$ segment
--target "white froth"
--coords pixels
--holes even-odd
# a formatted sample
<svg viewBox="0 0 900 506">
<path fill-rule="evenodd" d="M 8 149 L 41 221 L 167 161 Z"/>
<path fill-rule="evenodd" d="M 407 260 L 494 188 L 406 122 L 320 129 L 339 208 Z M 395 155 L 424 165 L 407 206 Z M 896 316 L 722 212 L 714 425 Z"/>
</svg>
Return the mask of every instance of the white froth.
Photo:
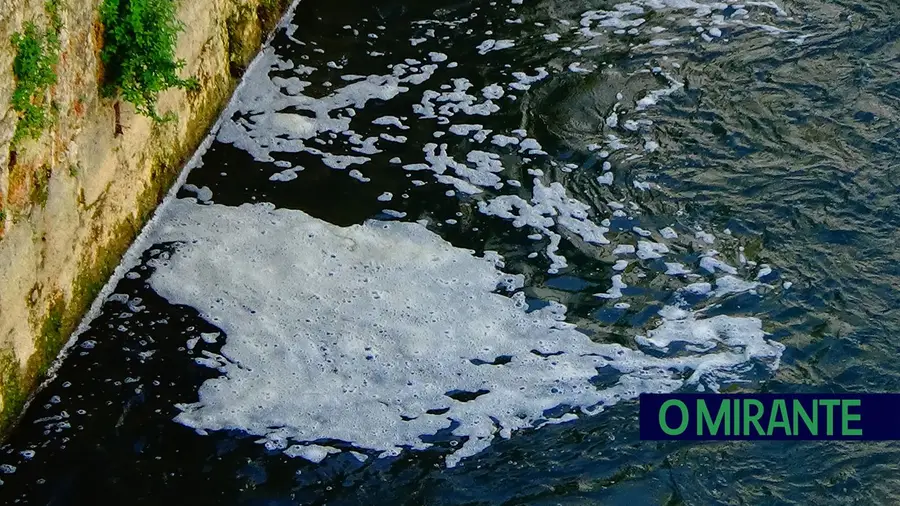
<svg viewBox="0 0 900 506">
<path fill-rule="evenodd" d="M 292 458 L 300 457 L 314 463 L 319 463 L 325 459 L 330 454 L 341 452 L 336 449 L 313 444 L 307 445 L 294 445 L 284 450 L 284 454 Z"/>
<path fill-rule="evenodd" d="M 666 262 L 665 264 L 667 269 L 665 272 L 666 275 L 675 276 L 683 275 L 692 273 L 681 263 L 677 262 Z"/>
<path fill-rule="evenodd" d="M 454 247 L 416 223 L 379 222 L 341 229 L 294 210 L 274 210 L 270 205 L 204 206 L 177 199 L 169 204 L 150 237 L 153 242 L 179 242 L 171 258 L 155 261 L 150 285 L 171 303 L 191 305 L 228 336 L 219 356 L 211 353 L 203 363 L 224 373 L 202 384 L 198 403 L 181 405 L 177 421 L 200 431 L 238 429 L 262 437 L 267 446 L 317 463 L 339 449 L 321 441 L 340 440 L 360 452 L 394 456 L 404 448 L 425 449 L 432 445 L 422 438 L 446 429 L 467 440 L 446 458 L 449 466 L 484 449 L 497 437 L 509 438 L 514 430 L 574 419 L 572 413 L 555 419 L 544 411 L 566 404 L 587 415 L 643 392 L 668 392 L 680 387 L 687 372 L 692 383 L 708 377 L 712 383 L 759 363 L 771 366 L 781 354 L 780 346 L 765 339 L 757 319 L 722 317 L 703 320 L 688 312 L 663 314 L 664 322 L 645 342 L 663 351 L 674 341 L 686 342 L 696 351 L 658 358 L 615 344 L 597 344 L 562 320 L 566 309 L 556 304 L 528 313 L 522 294 L 509 297 L 495 293 L 499 285 L 516 290 L 523 278 L 499 272 L 496 254 L 480 257 Z M 599 368 L 616 371 L 618 382 L 601 388 L 590 383 Z"/>
<path fill-rule="evenodd" d="M 400 129 L 405 130 L 409 129 L 409 126 L 403 125 L 400 119 L 394 116 L 384 116 L 374 120 L 372 123 L 376 125 L 390 125 L 395 126 Z"/>
<path fill-rule="evenodd" d="M 735 373 L 741 369 L 743 364 L 747 364 L 747 357 L 765 357 L 777 368 L 784 346 L 766 339 L 759 320 L 755 318 L 737 318 L 721 315 L 706 319 L 700 320 L 692 313 L 669 306 L 662 310 L 663 322 L 659 327 L 649 332 L 648 337 L 637 337 L 638 342 L 666 351 L 674 343 L 684 344 L 687 350 L 699 353 L 711 350 L 724 345 L 729 351 L 717 354 L 716 360 L 708 362 L 693 372 L 687 380 L 687 384 L 693 384 L 704 378 L 712 383 L 713 388 L 718 388 L 719 382 L 737 379 Z"/>
<path fill-rule="evenodd" d="M 483 42 L 477 46 L 479 53 L 483 55 L 488 53 L 488 52 L 501 50 L 510 48 L 515 46 L 515 41 L 507 39 L 500 40 L 488 39 Z"/>
<path fill-rule="evenodd" d="M 733 275 L 737 274 L 737 270 L 733 267 L 722 261 L 712 256 L 704 256 L 700 261 L 700 267 L 709 272 L 714 273 L 717 271 L 721 271 Z M 710 253 L 715 254 L 715 251 Z"/>
<path fill-rule="evenodd" d="M 204 185 L 201 189 L 195 185 L 191 184 L 185 184 L 182 188 L 187 191 L 191 192 L 195 194 L 198 201 L 203 202 L 207 202 L 211 200 L 213 196 L 213 191 L 208 187 Z"/>
<path fill-rule="evenodd" d="M 363 183 L 371 181 L 371 179 L 367 177 L 366 177 L 359 171 L 355 169 L 353 169 L 347 174 L 351 177 L 358 180 Z"/>
<path fill-rule="evenodd" d="M 610 299 L 614 299 L 621 298 L 623 294 L 621 290 L 629 286 L 623 282 L 621 275 L 618 274 L 611 277 L 613 285 L 604 293 L 598 293 L 594 295 L 601 298 Z"/>
<path fill-rule="evenodd" d="M 612 172 L 607 172 L 596 178 L 597 184 L 606 185 L 612 185 L 614 181 L 614 176 Z"/>
<path fill-rule="evenodd" d="M 302 167 L 298 166 L 274 174 L 270 176 L 269 180 L 275 182 L 285 182 L 297 179 L 297 173 L 305 169 Z"/>
</svg>

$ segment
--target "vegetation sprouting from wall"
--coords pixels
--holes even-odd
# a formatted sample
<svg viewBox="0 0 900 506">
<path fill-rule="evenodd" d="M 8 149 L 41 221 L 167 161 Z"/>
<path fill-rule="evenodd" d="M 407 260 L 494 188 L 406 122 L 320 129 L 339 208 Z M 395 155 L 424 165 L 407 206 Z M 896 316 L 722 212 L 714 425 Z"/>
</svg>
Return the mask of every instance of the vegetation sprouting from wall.
<svg viewBox="0 0 900 506">
<path fill-rule="evenodd" d="M 38 138 L 42 132 L 52 122 L 51 103 L 48 97 L 48 89 L 58 81 L 55 69 L 58 62 L 60 41 L 59 36 L 62 25 L 56 1 L 48 1 L 45 5 L 45 9 L 50 19 L 50 26 L 44 31 L 33 21 L 26 23 L 22 32 L 15 33 L 12 38 L 12 43 L 16 53 L 13 63 L 13 73 L 17 82 L 12 97 L 12 106 L 18 115 L 13 141 L 13 146 L 27 138 Z"/>
<path fill-rule="evenodd" d="M 157 120 L 166 119 L 158 114 L 156 107 L 159 93 L 169 88 L 194 89 L 198 84 L 195 79 L 179 77 L 179 72 L 186 63 L 175 58 L 175 48 L 178 34 L 183 28 L 176 16 L 176 7 L 173 0 L 105 0 L 100 8 L 101 20 L 104 26 L 104 46 L 102 52 L 102 59 L 105 65 L 105 76 L 104 95 L 112 97 L 118 96 L 134 105 L 138 112 Z"/>
</svg>

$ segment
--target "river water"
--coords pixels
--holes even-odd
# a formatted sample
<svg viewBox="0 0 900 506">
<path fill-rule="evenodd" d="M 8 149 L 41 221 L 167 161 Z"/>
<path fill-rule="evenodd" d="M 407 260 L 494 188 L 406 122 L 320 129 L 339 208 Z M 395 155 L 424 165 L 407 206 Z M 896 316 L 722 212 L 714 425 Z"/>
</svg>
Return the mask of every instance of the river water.
<svg viewBox="0 0 900 506">
<path fill-rule="evenodd" d="M 900 198 L 897 189 L 900 7 L 890 0 L 832 1 L 635 0 L 631 2 L 542 0 L 427 2 L 302 0 L 256 60 L 207 143 L 189 164 L 187 178 L 146 229 L 47 384 L 37 395 L 0 452 L 2 504 L 875 504 L 896 502 L 899 450 L 895 443 L 790 442 L 662 443 L 638 440 L 637 395 L 643 392 L 900 392 L 897 344 Z"/>
</svg>

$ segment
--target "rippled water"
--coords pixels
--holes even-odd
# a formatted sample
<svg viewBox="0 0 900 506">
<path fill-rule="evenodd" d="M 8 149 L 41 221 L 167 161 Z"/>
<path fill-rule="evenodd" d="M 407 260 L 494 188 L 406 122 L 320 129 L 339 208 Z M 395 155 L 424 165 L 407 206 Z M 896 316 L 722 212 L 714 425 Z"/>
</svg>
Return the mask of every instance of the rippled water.
<svg viewBox="0 0 900 506">
<path fill-rule="evenodd" d="M 897 201 L 898 19 L 900 7 L 887 0 L 748 2 L 691 0 L 467 2 L 330 2 L 303 0 L 249 72 L 209 146 L 197 158 L 178 199 L 165 207 L 126 261 L 112 291 L 2 449 L 3 504 L 323 504 L 867 504 L 895 502 L 898 453 L 894 443 L 816 442 L 659 443 L 638 441 L 635 394 L 644 391 L 699 390 L 789 392 L 898 391 L 897 345 Z"/>
</svg>

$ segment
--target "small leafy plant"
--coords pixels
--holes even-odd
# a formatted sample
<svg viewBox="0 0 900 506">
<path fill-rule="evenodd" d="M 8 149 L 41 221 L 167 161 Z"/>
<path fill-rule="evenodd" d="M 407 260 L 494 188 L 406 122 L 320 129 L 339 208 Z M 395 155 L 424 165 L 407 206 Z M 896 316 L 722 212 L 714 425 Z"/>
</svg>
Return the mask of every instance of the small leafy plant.
<svg viewBox="0 0 900 506">
<path fill-rule="evenodd" d="M 19 116 L 13 139 L 13 145 L 26 138 L 38 138 L 43 130 L 50 122 L 49 108 L 46 99 L 46 90 L 57 82 L 57 76 L 54 69 L 58 61 L 59 41 L 56 31 L 42 32 L 32 21 L 25 25 L 23 32 L 14 34 L 11 41 L 17 52 L 13 62 L 13 72 L 17 83 L 12 96 L 12 106 Z"/>
<path fill-rule="evenodd" d="M 156 108 L 159 93 L 170 88 L 195 89 L 198 85 L 197 79 L 179 77 L 179 72 L 185 65 L 184 60 L 175 60 L 175 50 L 178 34 L 184 27 L 177 18 L 174 0 L 105 0 L 100 8 L 101 20 L 104 26 L 104 45 L 101 55 L 105 68 L 105 84 L 102 90 L 106 96 L 117 96 L 134 105 L 137 111 L 158 121 L 169 119 L 158 114 Z"/>
</svg>

